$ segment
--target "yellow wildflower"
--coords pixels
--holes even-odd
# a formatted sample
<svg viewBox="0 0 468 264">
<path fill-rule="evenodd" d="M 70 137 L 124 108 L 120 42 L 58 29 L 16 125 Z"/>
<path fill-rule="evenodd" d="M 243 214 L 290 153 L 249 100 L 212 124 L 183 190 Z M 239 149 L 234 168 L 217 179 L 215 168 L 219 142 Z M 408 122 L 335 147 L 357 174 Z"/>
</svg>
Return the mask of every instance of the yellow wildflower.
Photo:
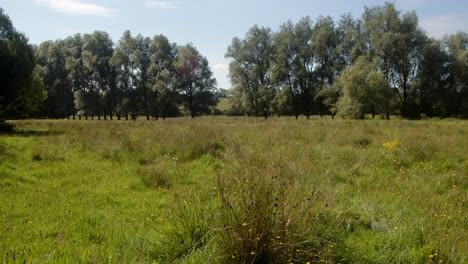
<svg viewBox="0 0 468 264">
<path fill-rule="evenodd" d="M 393 141 L 387 142 L 383 144 L 383 147 L 389 150 L 397 149 L 398 148 L 401 146 L 401 142 L 397 139 L 396 139 Z"/>
</svg>

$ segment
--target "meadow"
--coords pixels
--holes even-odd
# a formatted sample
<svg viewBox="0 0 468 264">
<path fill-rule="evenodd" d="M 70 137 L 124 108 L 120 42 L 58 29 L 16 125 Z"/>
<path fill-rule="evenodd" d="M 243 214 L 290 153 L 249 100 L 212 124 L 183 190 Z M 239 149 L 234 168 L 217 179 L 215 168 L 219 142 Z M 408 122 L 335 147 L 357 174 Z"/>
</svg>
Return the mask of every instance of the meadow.
<svg viewBox="0 0 468 264">
<path fill-rule="evenodd" d="M 391 121 L 376 120 L 356 121 L 347 120 L 275 118 L 267 120 L 251 118 L 203 117 L 193 120 L 182 118 L 157 121 L 44 121 L 34 120 L 16 121 L 17 132 L 0 135 L 0 262 L 5 263 L 433 263 L 468 263 L 468 122 L 459 120 Z"/>
</svg>

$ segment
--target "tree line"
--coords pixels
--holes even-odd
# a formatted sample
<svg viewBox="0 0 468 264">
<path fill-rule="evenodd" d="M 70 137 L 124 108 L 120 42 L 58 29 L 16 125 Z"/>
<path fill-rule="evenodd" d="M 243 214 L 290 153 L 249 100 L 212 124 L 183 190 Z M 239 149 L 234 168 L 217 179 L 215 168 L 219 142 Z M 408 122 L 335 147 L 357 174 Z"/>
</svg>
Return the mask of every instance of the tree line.
<svg viewBox="0 0 468 264">
<path fill-rule="evenodd" d="M 117 119 L 135 119 L 142 114 L 148 120 L 152 117 L 156 119 L 177 116 L 183 111 L 192 116 L 211 113 L 213 106 L 217 104 L 216 89 L 216 81 L 213 77 L 207 59 L 191 44 L 180 46 L 170 42 L 165 35 L 157 35 L 151 38 L 140 35 L 132 36 L 131 31 L 126 31 L 118 42 L 114 44 L 107 32 L 97 31 L 91 34 L 77 34 L 62 40 L 44 42 L 37 46 L 30 45 L 24 34 L 17 32 L 6 14 L 0 8 L 0 82 L 2 86 L 0 97 L 0 119 L 29 117 L 52 118 Z"/>
<path fill-rule="evenodd" d="M 243 38 L 234 38 L 225 55 L 230 61 L 229 72 L 232 88 L 227 92 L 231 107 L 226 113 L 230 115 L 270 116 L 275 115 L 301 116 L 328 115 L 362 119 L 368 114 L 384 116 L 399 115 L 405 118 L 438 117 L 468 117 L 468 33 L 461 32 L 439 39 L 431 38 L 420 28 L 416 12 L 402 13 L 391 2 L 380 6 L 366 7 L 360 19 L 344 14 L 337 23 L 330 17 L 319 17 L 314 21 L 307 16 L 294 23 L 288 20 L 276 32 L 267 27 L 253 26 Z M 116 44 L 106 32 L 99 31 L 89 34 L 77 34 L 62 40 L 44 42 L 37 46 L 30 45 L 26 36 L 15 29 L 9 17 L 0 9 L 0 127 L 5 125 L 4 120 L 29 117 L 48 118 L 134 119 L 138 116 L 157 119 L 187 114 L 192 116 L 211 113 L 225 89 L 215 90 L 216 83 L 206 58 L 191 44 L 180 46 L 171 42 L 163 34 L 152 37 L 134 36 L 127 30 Z"/>
<path fill-rule="evenodd" d="M 276 32 L 267 27 L 253 26 L 243 39 L 234 38 L 225 55 L 230 59 L 229 74 L 233 87 L 230 93 L 231 115 L 247 115 L 268 117 L 272 115 L 292 115 L 297 117 L 303 115 L 308 118 L 312 115 L 338 115 L 349 118 L 362 119 L 367 114 L 387 116 L 400 115 L 405 118 L 438 117 L 468 117 L 468 33 L 461 32 L 438 39 L 428 37 L 418 24 L 418 18 L 415 12 L 403 13 L 395 8 L 395 4 L 386 2 L 383 6 L 366 7 L 361 18 L 355 18 L 348 14 L 343 16 L 337 23 L 330 16 L 317 18 L 315 22 L 309 17 L 302 18 L 296 23 L 289 21 L 281 25 Z"/>
<path fill-rule="evenodd" d="M 217 103 L 214 94 L 216 82 L 209 67 L 207 59 L 201 55 L 193 45 L 178 46 L 163 35 L 157 35 L 151 38 L 138 35 L 133 37 L 129 31 L 125 32 L 115 47 L 107 32 L 97 31 L 91 34 L 77 35 L 56 42 L 48 41 L 40 44 L 36 53 L 40 75 L 46 87 L 47 95 L 41 114 L 48 117 L 81 116 L 102 118 L 135 119 L 139 115 L 144 115 L 147 119 L 179 115 L 179 105 L 183 105 L 193 118 L 196 114 L 210 113 L 210 107 Z"/>
</svg>

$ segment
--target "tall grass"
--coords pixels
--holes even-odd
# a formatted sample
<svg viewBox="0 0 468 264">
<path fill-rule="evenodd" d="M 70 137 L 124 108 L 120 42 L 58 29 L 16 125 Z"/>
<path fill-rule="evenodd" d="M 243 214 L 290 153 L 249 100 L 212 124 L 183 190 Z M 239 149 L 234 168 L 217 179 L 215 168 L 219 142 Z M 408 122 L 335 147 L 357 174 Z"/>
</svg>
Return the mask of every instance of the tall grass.
<svg viewBox="0 0 468 264">
<path fill-rule="evenodd" d="M 437 263 L 467 263 L 467 166 L 468 156 L 467 123 L 463 121 L 371 121 L 271 119 L 267 121 L 251 118 L 202 118 L 197 120 L 177 119 L 155 122 L 55 121 L 20 121 L 16 123 L 19 133 L 0 136 L 0 256 L 1 262 L 55 263 L 60 262 L 115 263 Z"/>
</svg>

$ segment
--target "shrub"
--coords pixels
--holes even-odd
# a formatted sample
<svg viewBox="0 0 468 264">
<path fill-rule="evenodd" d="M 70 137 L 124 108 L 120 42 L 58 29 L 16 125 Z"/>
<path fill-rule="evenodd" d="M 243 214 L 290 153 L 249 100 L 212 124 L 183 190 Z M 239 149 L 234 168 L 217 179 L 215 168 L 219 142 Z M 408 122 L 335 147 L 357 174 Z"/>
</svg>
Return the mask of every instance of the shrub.
<svg viewBox="0 0 468 264">
<path fill-rule="evenodd" d="M 316 198 L 317 192 L 312 188 L 304 189 L 303 178 L 286 165 L 272 161 L 258 160 L 254 159 L 244 164 L 242 169 L 233 169 L 219 176 L 218 185 L 221 193 L 222 205 L 220 218 L 221 230 L 217 234 L 217 240 L 222 250 L 223 262 L 248 263 L 288 263 L 292 261 L 305 263 L 309 261 L 323 259 L 324 255 L 320 253 L 327 247 L 327 242 L 321 239 L 321 235 L 316 232 L 320 224 L 316 221 L 320 212 L 315 209 Z"/>
</svg>

